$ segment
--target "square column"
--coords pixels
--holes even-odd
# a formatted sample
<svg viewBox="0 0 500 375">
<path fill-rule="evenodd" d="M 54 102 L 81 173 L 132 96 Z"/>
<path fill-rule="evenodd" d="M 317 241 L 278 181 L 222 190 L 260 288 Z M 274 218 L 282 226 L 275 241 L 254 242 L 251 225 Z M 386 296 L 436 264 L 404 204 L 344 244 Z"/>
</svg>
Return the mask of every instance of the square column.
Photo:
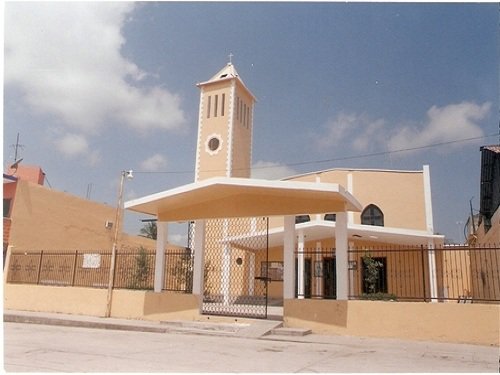
<svg viewBox="0 0 500 375">
<path fill-rule="evenodd" d="M 304 270 L 304 233 L 301 228 L 298 233 L 298 246 L 297 263 L 298 261 L 297 270 L 297 293 L 298 299 L 304 299 Z"/>
<path fill-rule="evenodd" d="M 155 264 L 154 285 L 154 293 L 161 293 L 164 284 L 165 276 L 165 250 L 167 245 L 168 233 L 168 223 L 166 222 L 157 221 L 157 229 L 156 252 Z"/>
<path fill-rule="evenodd" d="M 199 296 L 200 300 L 200 310 L 201 308 L 201 302 L 203 301 L 204 289 L 204 263 L 205 235 L 205 220 L 196 220 L 194 224 L 194 261 L 193 284 L 193 294 Z"/>
<path fill-rule="evenodd" d="M 294 299 L 295 297 L 295 250 L 295 216 L 290 215 L 284 217 L 284 244 L 283 248 L 284 270 L 284 280 L 283 293 L 284 299 Z"/>
<path fill-rule="evenodd" d="M 337 212 L 336 215 L 335 239 L 336 257 L 336 297 L 337 300 L 348 300 L 348 244 L 347 221 L 347 213 L 345 212 Z"/>
</svg>

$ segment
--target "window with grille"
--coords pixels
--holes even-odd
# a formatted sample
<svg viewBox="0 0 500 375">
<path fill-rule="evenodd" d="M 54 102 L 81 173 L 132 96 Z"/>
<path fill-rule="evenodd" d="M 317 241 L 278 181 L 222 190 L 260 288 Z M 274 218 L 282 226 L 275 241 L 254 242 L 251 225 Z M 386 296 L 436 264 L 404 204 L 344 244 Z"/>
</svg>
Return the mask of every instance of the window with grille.
<svg viewBox="0 0 500 375">
<path fill-rule="evenodd" d="M 378 226 L 384 226 L 384 216 L 382 211 L 376 205 L 370 204 L 370 205 L 366 207 L 363 211 L 361 215 L 361 224 L 367 225 Z"/>
</svg>

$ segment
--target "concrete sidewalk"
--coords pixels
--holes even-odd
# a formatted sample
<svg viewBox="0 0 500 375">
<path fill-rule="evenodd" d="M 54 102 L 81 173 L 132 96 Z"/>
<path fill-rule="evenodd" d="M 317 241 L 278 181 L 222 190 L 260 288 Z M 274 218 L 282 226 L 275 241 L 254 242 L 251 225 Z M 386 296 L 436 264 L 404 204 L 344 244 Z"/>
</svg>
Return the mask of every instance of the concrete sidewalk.
<svg viewBox="0 0 500 375">
<path fill-rule="evenodd" d="M 90 328 L 116 330 L 128 331 L 162 333 L 184 333 L 217 336 L 225 336 L 247 338 L 260 338 L 269 333 L 273 330 L 282 326 L 282 321 L 251 319 L 232 319 L 222 319 L 215 317 L 210 322 L 209 318 L 203 321 L 155 321 L 109 318 L 79 315 L 75 315 L 58 313 L 36 312 L 9 310 L 4 310 L 4 322 L 39 324 L 72 327 Z"/>
</svg>

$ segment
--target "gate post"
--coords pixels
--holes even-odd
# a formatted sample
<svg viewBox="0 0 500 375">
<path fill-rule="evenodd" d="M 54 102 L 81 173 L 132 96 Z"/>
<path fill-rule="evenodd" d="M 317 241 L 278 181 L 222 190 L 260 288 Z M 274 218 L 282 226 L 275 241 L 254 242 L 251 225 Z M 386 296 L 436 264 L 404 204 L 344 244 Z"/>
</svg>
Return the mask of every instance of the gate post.
<svg viewBox="0 0 500 375">
<path fill-rule="evenodd" d="M 167 244 L 168 232 L 168 223 L 166 222 L 157 221 L 157 232 L 156 251 L 155 264 L 154 287 L 154 293 L 161 293 L 164 285 L 165 277 L 165 249 Z"/>
<path fill-rule="evenodd" d="M 289 215 L 284 217 L 284 240 L 283 253 L 284 265 L 284 286 L 283 291 L 284 299 L 294 299 L 295 295 L 295 223 L 295 216 Z"/>
<path fill-rule="evenodd" d="M 193 289 L 192 293 L 198 296 L 200 300 L 200 305 L 199 306 L 201 311 L 202 306 L 204 291 L 204 260 L 205 238 L 205 228 L 206 220 L 196 220 L 194 226 L 194 261 L 193 284 Z"/>
<path fill-rule="evenodd" d="M 10 245 L 8 245 L 5 258 L 4 261 L 3 269 L 4 273 L 4 285 L 7 283 L 9 270 L 10 266 L 10 261 L 12 250 L 14 246 Z"/>
<path fill-rule="evenodd" d="M 304 280 L 305 282 L 304 273 L 304 256 L 305 258 L 304 249 L 304 231 L 301 229 L 299 229 L 298 234 L 298 242 L 297 261 L 298 265 L 297 266 L 297 273 L 296 277 L 298 278 L 297 283 L 298 290 L 297 293 L 298 299 L 305 299 Z"/>
<path fill-rule="evenodd" d="M 336 289 L 337 300 L 348 300 L 348 256 L 347 252 L 348 248 L 347 215 L 347 212 L 336 212 L 335 234 L 336 260 Z"/>
</svg>

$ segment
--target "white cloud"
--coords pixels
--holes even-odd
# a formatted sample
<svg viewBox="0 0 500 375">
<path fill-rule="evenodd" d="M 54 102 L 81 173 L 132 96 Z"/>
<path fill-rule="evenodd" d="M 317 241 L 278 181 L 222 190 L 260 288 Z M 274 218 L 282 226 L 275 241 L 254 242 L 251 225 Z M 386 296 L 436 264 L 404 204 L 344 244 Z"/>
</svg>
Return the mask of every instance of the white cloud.
<svg viewBox="0 0 500 375">
<path fill-rule="evenodd" d="M 142 162 L 140 166 L 142 170 L 147 171 L 158 171 L 167 166 L 167 160 L 163 155 L 159 154 L 155 154 Z"/>
<path fill-rule="evenodd" d="M 492 105 L 488 102 L 480 105 L 470 102 L 463 102 L 458 104 L 452 104 L 442 107 L 433 106 L 427 111 L 428 121 L 419 127 L 415 126 L 404 126 L 399 130 L 389 139 L 388 144 L 390 150 L 397 150 L 418 147 L 440 143 L 484 136 L 483 131 L 477 121 L 483 120 L 489 113 Z"/>
<path fill-rule="evenodd" d="M 317 145 L 322 149 L 333 147 L 341 148 L 344 152 L 346 148 L 354 153 L 362 154 L 377 151 L 390 151 L 401 150 L 485 136 L 479 122 L 487 117 L 490 112 L 491 106 L 489 102 L 479 105 L 472 102 L 463 102 L 458 104 L 452 104 L 442 107 L 432 106 L 427 112 L 427 120 L 418 125 L 411 125 L 390 124 L 384 119 L 371 120 L 367 115 L 351 114 L 340 114 L 334 119 L 327 121 L 325 134 L 320 134 L 316 139 Z M 454 145 L 448 145 L 458 147 L 462 142 L 458 142 Z"/>
<path fill-rule="evenodd" d="M 78 156 L 87 153 L 89 148 L 88 143 L 85 137 L 81 135 L 75 134 L 67 134 L 59 139 L 55 141 L 57 147 L 60 152 L 67 156 L 72 157 Z"/>
<path fill-rule="evenodd" d="M 258 161 L 252 165 L 252 173 L 251 171 L 252 178 L 274 180 L 280 179 L 297 174 L 295 170 L 285 165 L 282 165 L 278 163 L 262 161 Z"/>
<path fill-rule="evenodd" d="M 129 2 L 56 2 L 52 3 L 22 2 L 9 2 L 5 7 L 5 83 L 7 88 L 14 86 L 21 89 L 29 105 L 34 109 L 42 113 L 54 115 L 66 126 L 87 134 L 95 134 L 113 122 L 126 124 L 130 128 L 142 131 L 153 129 L 172 130 L 185 124 L 185 116 L 180 107 L 180 98 L 162 87 L 141 87 L 141 79 L 148 74 L 140 70 L 138 66 L 121 55 L 121 49 L 125 42 L 121 29 L 128 14 L 134 10 L 134 4 Z"/>
<path fill-rule="evenodd" d="M 349 114 L 341 113 L 334 119 L 330 119 L 326 125 L 326 134 L 321 134 L 317 139 L 317 145 L 322 149 L 344 145 L 356 151 L 361 152 L 374 149 L 379 146 L 383 141 L 383 134 L 385 130 L 385 121 L 381 119 L 373 120 L 366 115 L 353 113 Z"/>
<path fill-rule="evenodd" d="M 80 134 L 68 133 L 63 136 L 54 140 L 54 143 L 57 149 L 61 153 L 66 157 L 73 158 L 80 157 L 90 165 L 93 166 L 97 164 L 101 159 L 99 151 L 91 151 L 86 137 Z"/>
</svg>

